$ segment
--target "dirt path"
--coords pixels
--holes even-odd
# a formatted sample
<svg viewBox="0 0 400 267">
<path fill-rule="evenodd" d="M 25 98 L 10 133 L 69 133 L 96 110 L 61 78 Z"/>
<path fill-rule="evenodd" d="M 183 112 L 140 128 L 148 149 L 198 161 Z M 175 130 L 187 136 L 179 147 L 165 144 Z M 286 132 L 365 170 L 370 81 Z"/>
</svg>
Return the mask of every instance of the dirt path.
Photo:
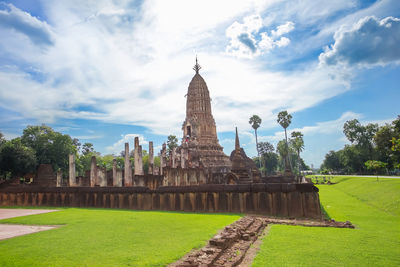
<svg viewBox="0 0 400 267">
<path fill-rule="evenodd" d="M 54 210 L 34 209 L 0 209 L 0 220 L 5 219 L 16 217 L 31 215 L 46 213 L 57 211 L 59 210 Z"/>
<path fill-rule="evenodd" d="M 29 234 L 42 231 L 53 229 L 60 226 L 46 226 L 24 225 L 0 224 L 0 240 L 11 238 L 18 236 Z M 22 216 L 32 215 L 45 213 L 57 211 L 58 210 L 45 210 L 23 209 L 0 209 L 0 219 L 4 219 Z"/>
</svg>

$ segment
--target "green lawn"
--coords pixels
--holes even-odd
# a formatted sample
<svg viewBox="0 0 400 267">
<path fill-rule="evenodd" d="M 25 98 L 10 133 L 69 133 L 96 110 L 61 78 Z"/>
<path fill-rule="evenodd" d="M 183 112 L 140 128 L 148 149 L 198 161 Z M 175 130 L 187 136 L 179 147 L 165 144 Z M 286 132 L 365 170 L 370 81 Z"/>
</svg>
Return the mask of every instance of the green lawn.
<svg viewBox="0 0 400 267">
<path fill-rule="evenodd" d="M 163 266 L 178 259 L 193 248 L 199 248 L 220 229 L 238 219 L 239 215 L 196 214 L 184 213 L 116 210 L 67 208 L 57 212 L 2 220 L 1 223 L 36 224 L 53 225 L 58 224 L 63 226 L 56 229 L 0 241 L 0 266 L 69 266 L 73 265 L 94 266 L 138 266 Z M 332 181 L 338 183 L 334 185 L 320 185 L 320 198 L 325 210 L 332 219 L 343 221 L 349 220 L 356 225 L 357 229 L 316 228 L 296 226 L 273 225 L 264 240 L 253 266 L 400 266 L 400 179 L 381 179 L 377 182 L 375 178 L 335 177 Z"/>
<path fill-rule="evenodd" d="M 200 247 L 220 229 L 238 219 L 239 215 L 191 214 L 185 213 L 115 210 L 66 208 L 58 212 L 1 220 L 0 223 L 30 224 L 43 225 L 64 225 L 56 229 L 0 241 L 0 266 L 102 266 L 163 266 L 180 258 L 191 249 Z"/>
<path fill-rule="evenodd" d="M 321 202 L 329 216 L 336 220 L 343 221 L 350 220 L 358 229 L 311 228 L 296 226 L 273 225 L 269 233 L 264 239 L 260 251 L 256 257 L 253 266 L 400 266 L 400 179 L 380 179 L 378 183 L 375 178 L 369 178 L 335 177 L 333 181 L 338 183 L 334 185 L 319 185 Z"/>
</svg>

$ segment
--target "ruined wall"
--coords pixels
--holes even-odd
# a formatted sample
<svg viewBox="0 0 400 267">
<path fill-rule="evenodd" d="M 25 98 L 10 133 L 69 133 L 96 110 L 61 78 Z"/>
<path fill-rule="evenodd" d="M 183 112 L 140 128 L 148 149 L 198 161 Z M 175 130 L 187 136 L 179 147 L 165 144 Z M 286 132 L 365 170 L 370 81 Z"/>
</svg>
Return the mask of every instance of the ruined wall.
<svg viewBox="0 0 400 267">
<path fill-rule="evenodd" d="M 318 189 L 310 184 L 254 184 L 250 185 L 208 185 L 177 187 L 161 187 L 155 190 L 151 190 L 146 187 L 42 187 L 35 186 L 31 187 L 9 187 L 0 189 L 0 206 L 57 206 L 80 207 L 117 208 L 144 210 L 160 210 L 202 212 L 229 212 L 252 213 L 274 216 L 301 218 L 301 217 L 320 219 L 321 215 Z"/>
<path fill-rule="evenodd" d="M 56 176 L 54 173 L 52 166 L 49 164 L 40 164 L 38 168 L 36 177 L 34 178 L 34 182 L 32 182 L 36 185 L 47 186 L 56 186 L 57 177 Z"/>
</svg>

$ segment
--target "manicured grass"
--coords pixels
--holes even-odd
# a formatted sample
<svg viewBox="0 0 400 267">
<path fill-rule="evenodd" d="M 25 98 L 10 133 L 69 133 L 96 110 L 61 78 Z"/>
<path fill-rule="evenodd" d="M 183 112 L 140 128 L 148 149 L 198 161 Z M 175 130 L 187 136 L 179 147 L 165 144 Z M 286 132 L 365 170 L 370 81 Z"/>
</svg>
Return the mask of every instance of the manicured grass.
<svg viewBox="0 0 400 267">
<path fill-rule="evenodd" d="M 253 266 L 400 266 L 400 217 L 399 213 L 400 179 L 380 179 L 378 183 L 375 178 L 367 178 L 335 177 L 336 185 L 319 185 L 321 202 L 330 217 L 339 221 L 350 220 L 358 229 L 312 228 L 293 226 L 273 225 L 269 233 L 264 239 L 260 251 L 256 257 Z"/>
<path fill-rule="evenodd" d="M 58 212 L 1 220 L 0 223 L 30 224 L 41 225 L 64 225 L 56 229 L 0 241 L 0 266 L 116 266 L 163 266 L 180 258 L 193 248 L 199 248 L 220 229 L 238 219 L 238 215 L 195 214 L 185 213 L 91 209 L 66 208 Z"/>
</svg>

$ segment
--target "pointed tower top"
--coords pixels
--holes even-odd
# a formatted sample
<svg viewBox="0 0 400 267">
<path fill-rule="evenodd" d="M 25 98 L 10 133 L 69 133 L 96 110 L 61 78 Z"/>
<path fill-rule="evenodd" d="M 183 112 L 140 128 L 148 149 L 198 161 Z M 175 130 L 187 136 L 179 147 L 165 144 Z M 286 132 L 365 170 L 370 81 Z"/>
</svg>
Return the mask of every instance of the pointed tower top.
<svg viewBox="0 0 400 267">
<path fill-rule="evenodd" d="M 235 145 L 235 149 L 236 151 L 240 151 L 240 146 L 238 134 L 237 127 L 235 127 L 236 129 Z"/>
<path fill-rule="evenodd" d="M 196 54 L 196 63 L 193 68 L 194 71 L 195 69 L 196 73 L 197 74 L 198 74 L 200 69 L 201 69 L 201 67 L 198 63 L 197 56 Z"/>
</svg>

